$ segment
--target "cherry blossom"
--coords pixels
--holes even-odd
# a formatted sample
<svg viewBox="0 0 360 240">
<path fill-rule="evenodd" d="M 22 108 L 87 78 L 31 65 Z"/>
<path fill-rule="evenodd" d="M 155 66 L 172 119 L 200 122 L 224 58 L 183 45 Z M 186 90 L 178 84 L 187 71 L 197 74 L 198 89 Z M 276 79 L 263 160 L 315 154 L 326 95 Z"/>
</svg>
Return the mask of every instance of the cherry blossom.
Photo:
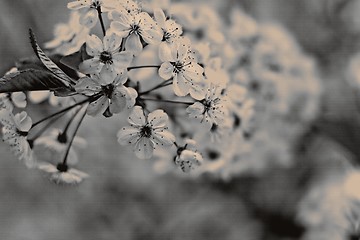
<svg viewBox="0 0 360 240">
<path fill-rule="evenodd" d="M 104 83 L 100 77 L 96 75 L 92 75 L 92 77 L 87 77 L 81 78 L 75 87 L 76 91 L 81 94 L 88 96 L 93 96 L 97 95 L 99 97 L 90 103 L 87 109 L 87 113 L 92 116 L 94 116 L 103 113 L 108 109 L 111 114 L 118 113 L 122 111 L 126 108 L 130 108 L 135 105 L 135 101 L 137 97 L 137 93 L 134 89 L 130 87 L 126 87 L 123 85 L 128 79 L 126 73 L 122 73 L 113 78 L 112 83 L 108 84 Z"/>
<path fill-rule="evenodd" d="M 87 39 L 86 44 L 86 50 L 88 55 L 93 56 L 93 58 L 86 60 L 79 65 L 80 71 L 86 74 L 92 74 L 96 73 L 100 75 L 100 78 L 109 84 L 113 81 L 114 74 L 119 73 L 126 69 L 132 61 L 133 57 L 131 53 L 127 51 L 123 51 L 119 52 L 120 45 L 122 40 L 121 38 L 114 34 L 109 34 L 104 37 L 103 42 L 96 35 L 92 35 Z"/>
<path fill-rule="evenodd" d="M 168 117 L 166 113 L 162 110 L 156 110 L 150 113 L 146 117 L 141 106 L 135 106 L 133 110 L 128 119 L 130 126 L 122 128 L 118 133 L 118 140 L 121 145 L 127 145 L 129 144 L 134 146 L 134 151 L 136 156 L 141 159 L 146 159 L 151 158 L 153 154 L 153 150 L 158 146 L 165 146 L 170 147 L 175 141 L 175 136 L 169 131 L 167 126 L 168 122 Z"/>
<path fill-rule="evenodd" d="M 83 172 L 76 169 L 72 168 L 69 167 L 65 164 L 60 163 L 56 166 L 52 164 L 48 163 L 39 163 L 37 166 L 38 169 L 48 174 L 49 174 L 49 176 L 50 180 L 58 184 L 78 184 L 84 180 L 84 179 L 89 177 L 89 175 Z"/>
</svg>

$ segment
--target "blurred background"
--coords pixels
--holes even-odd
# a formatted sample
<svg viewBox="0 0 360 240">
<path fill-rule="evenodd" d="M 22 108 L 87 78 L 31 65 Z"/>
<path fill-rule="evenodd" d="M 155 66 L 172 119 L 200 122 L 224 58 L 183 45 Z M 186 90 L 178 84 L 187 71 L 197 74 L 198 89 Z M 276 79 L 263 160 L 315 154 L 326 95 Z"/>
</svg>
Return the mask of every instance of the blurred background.
<svg viewBox="0 0 360 240">
<path fill-rule="evenodd" d="M 185 239 L 228 240 L 325 239 L 322 235 L 308 234 L 308 228 L 299 219 L 298 206 L 313 184 L 343 171 L 350 162 L 358 164 L 360 155 L 359 111 L 356 107 L 356 100 L 346 79 L 349 63 L 359 50 L 360 26 L 360 0 L 217 0 L 205 1 L 219 11 L 224 18 L 228 18 L 228 13 L 233 6 L 241 6 L 245 12 L 260 22 L 276 22 L 282 24 L 293 35 L 306 54 L 314 58 L 317 63 L 323 83 L 324 92 L 321 103 L 321 116 L 316 120 L 308 134 L 304 134 L 305 148 L 312 150 L 298 156 L 296 164 L 286 169 L 274 166 L 261 176 L 243 176 L 226 181 L 210 178 L 192 179 L 177 177 L 172 174 L 159 175 L 154 172 L 152 163 L 134 158 L 130 150 L 119 146 L 113 133 L 120 125 L 116 118 L 106 119 L 106 124 L 97 124 L 99 119 L 87 118 L 79 134 L 87 139 L 89 147 L 84 151 L 79 151 L 82 169 L 92 176 L 79 186 L 59 186 L 53 184 L 36 171 L 28 170 L 10 153 L 7 146 L 0 144 L 1 157 L 0 178 L 0 240 L 22 239 L 26 240 L 97 239 Z M 33 54 L 28 38 L 28 28 L 33 29 L 40 44 L 52 39 L 54 24 L 67 21 L 69 12 L 66 8 L 67 0 L 2 0 L 0 11 L 0 72 L 2 76 L 19 59 Z M 345 239 L 359 239 L 359 235 L 350 235 Z M 330 234 L 326 239 L 343 239 Z"/>
</svg>

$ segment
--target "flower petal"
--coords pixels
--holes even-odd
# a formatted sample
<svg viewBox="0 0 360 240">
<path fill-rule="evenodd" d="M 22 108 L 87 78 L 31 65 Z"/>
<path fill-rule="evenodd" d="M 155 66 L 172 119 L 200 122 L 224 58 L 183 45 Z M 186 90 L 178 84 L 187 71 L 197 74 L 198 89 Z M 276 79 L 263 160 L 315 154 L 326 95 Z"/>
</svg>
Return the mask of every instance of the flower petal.
<svg viewBox="0 0 360 240">
<path fill-rule="evenodd" d="M 126 97 L 126 96 L 123 91 L 119 91 L 119 89 L 115 89 L 111 97 L 110 106 L 109 104 L 110 112 L 113 113 L 118 113 L 122 111 L 126 108 L 126 102 L 127 104 Z M 125 88 L 124 86 L 123 88 Z M 125 90 L 126 92 L 126 89 Z"/>
<path fill-rule="evenodd" d="M 173 74 L 174 66 L 169 62 L 164 62 L 160 67 L 158 71 L 160 77 L 164 79 L 165 80 L 167 80 L 171 78 L 172 76 L 173 78 Z"/>
<path fill-rule="evenodd" d="M 135 145 L 134 149 L 135 153 L 136 156 L 141 159 L 147 159 L 151 158 L 153 154 L 154 146 L 153 142 L 148 138 L 144 137 L 143 137 L 139 139 L 139 140 Z"/>
<path fill-rule="evenodd" d="M 100 92 L 102 89 L 100 83 L 95 80 L 95 79 L 87 77 L 82 77 L 84 78 L 79 79 L 75 87 L 76 92 L 83 94 L 87 96 L 91 96 L 95 94 Z"/>
<path fill-rule="evenodd" d="M 22 92 L 15 92 L 11 94 L 11 98 L 15 106 L 19 108 L 25 108 L 27 104 L 26 99 L 26 95 Z"/>
<path fill-rule="evenodd" d="M 174 135 L 169 131 L 162 129 L 157 129 L 159 130 L 154 130 L 152 137 L 152 138 L 157 145 L 165 146 L 169 146 L 173 145 L 176 140 Z"/>
<path fill-rule="evenodd" d="M 143 47 L 142 43 L 141 43 L 139 35 L 135 34 L 130 34 L 126 40 L 125 47 L 126 51 L 130 51 L 131 52 L 136 56 L 142 51 Z"/>
<path fill-rule="evenodd" d="M 120 71 L 128 67 L 132 61 L 133 59 L 133 53 L 128 51 L 122 51 L 124 52 L 115 53 L 113 56 L 113 63 L 116 69 L 117 69 Z"/>
<path fill-rule="evenodd" d="M 190 86 L 185 82 L 186 80 L 182 74 L 177 74 L 174 76 L 173 83 L 173 87 L 174 93 L 178 96 L 185 96 L 189 93 L 190 89 Z"/>
<path fill-rule="evenodd" d="M 144 126 L 146 124 L 146 120 L 142 107 L 138 106 L 135 106 L 133 109 L 133 110 L 128 119 L 128 122 L 133 125 L 136 126 Z"/>
<path fill-rule="evenodd" d="M 100 81 L 102 85 L 106 85 L 111 84 L 114 80 L 116 76 L 116 73 L 114 69 L 114 66 L 109 64 L 105 64 L 100 72 L 99 77 Z"/>
<path fill-rule="evenodd" d="M 87 108 L 87 112 L 90 116 L 94 116 L 104 113 L 107 108 L 109 104 L 109 99 L 105 96 L 101 96 L 100 98 L 90 103 Z"/>
<path fill-rule="evenodd" d="M 97 10 L 93 9 L 89 9 L 84 15 L 81 15 L 80 20 L 80 24 L 83 25 L 88 28 L 93 28 L 96 24 L 98 19 L 98 15 Z"/>
<path fill-rule="evenodd" d="M 109 35 L 106 35 L 103 40 L 104 50 L 105 51 L 107 51 L 111 53 L 114 52 L 119 49 L 121 44 L 122 38 L 117 35 L 113 33 Z"/>
<path fill-rule="evenodd" d="M 88 37 L 86 41 L 86 51 L 88 55 L 93 56 L 97 56 L 101 54 L 104 50 L 103 44 L 99 37 L 93 34 L 94 35 L 88 36 Z"/>
<path fill-rule="evenodd" d="M 117 135 L 118 141 L 121 144 L 119 145 L 124 145 L 135 144 L 138 140 L 140 136 L 139 135 L 139 130 L 138 128 L 130 127 L 123 127 L 122 129 L 118 131 Z"/>
<path fill-rule="evenodd" d="M 94 58 L 86 60 L 81 63 L 80 62 L 79 68 L 80 72 L 84 73 L 85 74 L 90 74 L 99 73 L 101 70 L 104 64 L 102 64 L 98 58 Z"/>
<path fill-rule="evenodd" d="M 161 127 L 162 128 L 166 126 L 168 122 L 168 115 L 162 110 L 158 109 L 154 111 L 150 113 L 149 112 L 148 118 L 148 122 L 152 128 L 157 128 Z"/>
</svg>

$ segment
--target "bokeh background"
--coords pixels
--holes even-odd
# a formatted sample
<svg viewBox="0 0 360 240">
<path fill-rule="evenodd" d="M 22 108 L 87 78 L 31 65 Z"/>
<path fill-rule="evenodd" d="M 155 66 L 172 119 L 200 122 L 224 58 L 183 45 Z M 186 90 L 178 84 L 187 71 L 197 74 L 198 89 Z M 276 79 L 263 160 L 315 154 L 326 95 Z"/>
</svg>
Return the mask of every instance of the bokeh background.
<svg viewBox="0 0 360 240">
<path fill-rule="evenodd" d="M 315 125 L 320 134 L 311 137 L 305 147 L 315 149 L 311 154 L 299 157 L 298 164 L 286 169 L 273 167 L 260 178 L 243 176 L 228 182 L 206 178 L 197 180 L 177 177 L 171 174 L 161 176 L 155 173 L 151 162 L 135 159 L 129 149 L 119 146 L 113 133 L 120 125 L 116 118 L 107 119 L 105 124 L 96 124 L 101 120 L 88 117 L 80 131 L 80 135 L 88 140 L 89 148 L 80 152 L 81 168 L 92 176 L 79 186 L 62 186 L 54 185 L 36 171 L 28 170 L 10 153 L 7 146 L 0 144 L 1 159 L 0 176 L 0 240 L 22 239 L 26 240 L 99 239 L 172 239 L 222 240 L 231 239 L 257 240 L 264 239 L 302 239 L 306 230 L 296 217 L 297 205 L 313 180 L 336 172 L 348 163 L 342 159 L 348 156 L 358 163 L 360 154 L 360 121 L 349 86 L 345 82 L 347 68 L 350 58 L 359 51 L 360 30 L 359 1 L 353 0 L 211 0 L 211 4 L 226 18 L 228 12 L 234 5 L 238 5 L 260 22 L 274 21 L 283 24 L 295 37 L 305 52 L 316 59 L 325 88 L 322 103 L 322 115 Z M 0 71 L 1 75 L 12 66 L 16 60 L 33 54 L 28 38 L 28 28 L 32 28 L 41 44 L 52 39 L 54 24 L 67 21 L 69 12 L 66 8 L 67 0 L 2 0 L 0 11 Z M 327 122 L 320 121 L 326 115 Z"/>
</svg>

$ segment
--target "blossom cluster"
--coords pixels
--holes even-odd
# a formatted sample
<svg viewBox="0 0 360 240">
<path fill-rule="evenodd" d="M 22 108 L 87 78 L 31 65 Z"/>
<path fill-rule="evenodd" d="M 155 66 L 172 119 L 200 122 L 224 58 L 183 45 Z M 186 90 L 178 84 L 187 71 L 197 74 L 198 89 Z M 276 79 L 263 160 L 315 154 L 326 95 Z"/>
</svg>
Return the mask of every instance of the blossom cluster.
<svg viewBox="0 0 360 240">
<path fill-rule="evenodd" d="M 25 161 L 28 166 L 47 172 L 53 181 L 63 183 L 78 183 L 88 175 L 73 168 L 77 162 L 76 149 L 77 132 L 85 116 L 127 119 L 127 123 L 116 132 L 119 144 L 132 147 L 135 156 L 142 159 L 155 158 L 155 167 L 161 171 L 175 168 L 198 175 L 209 172 L 224 178 L 243 173 L 261 170 L 269 162 L 288 165 L 291 146 L 306 124 L 316 116 L 320 87 L 312 61 L 304 55 L 292 37 L 283 29 L 274 25 L 261 25 L 238 9 L 233 9 L 229 27 L 212 8 L 202 5 L 196 6 L 185 3 L 164 2 L 161 8 L 151 2 L 142 4 L 131 0 L 78 0 L 69 2 L 67 6 L 71 12 L 69 22 L 60 24 L 55 29 L 55 39 L 45 44 L 48 55 L 38 45 L 32 32 L 30 36 L 36 54 L 51 76 L 52 81 L 21 89 L 17 88 L 2 95 L 1 100 L 0 121 L 3 126 L 3 137 L 19 159 Z M 51 106 L 61 106 L 61 110 L 34 123 L 25 112 L 14 114 L 14 108 L 25 107 L 25 94 L 21 91 L 26 91 L 28 98 L 35 104 L 50 98 Z M 20 65 L 14 72 L 4 76 L 3 81 L 11 82 L 18 81 L 21 76 L 28 78 L 34 73 L 41 74 L 46 73 Z M 67 122 L 63 128 L 52 130 L 51 126 L 59 118 L 66 118 Z M 40 155 L 49 150 L 57 159 L 54 163 Z M 51 54 L 61 55 L 60 65 L 53 59 Z M 49 123 L 42 128 L 37 126 L 45 122 Z"/>
</svg>

